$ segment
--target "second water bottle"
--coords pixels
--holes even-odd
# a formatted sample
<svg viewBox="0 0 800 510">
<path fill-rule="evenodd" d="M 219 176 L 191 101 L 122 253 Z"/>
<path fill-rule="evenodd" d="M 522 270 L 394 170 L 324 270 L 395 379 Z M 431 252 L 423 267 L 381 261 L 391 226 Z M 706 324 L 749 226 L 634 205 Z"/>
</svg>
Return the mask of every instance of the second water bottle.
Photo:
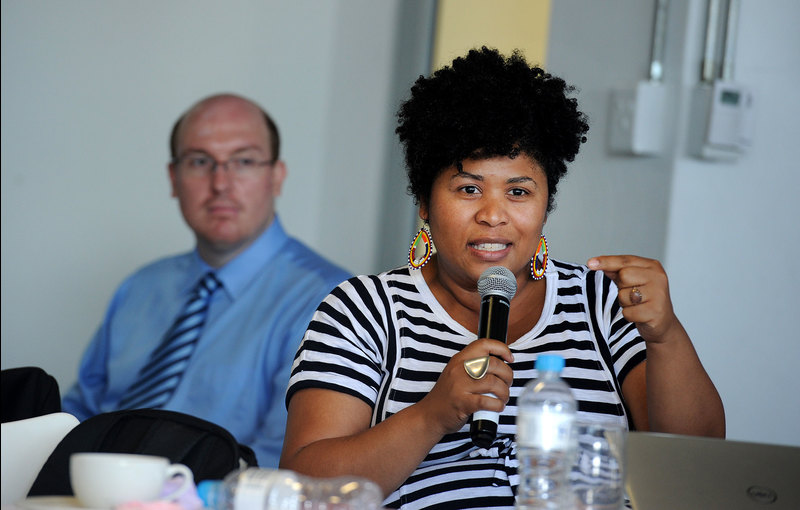
<svg viewBox="0 0 800 510">
<path fill-rule="evenodd" d="M 382 503 L 382 492 L 376 484 L 366 479 L 353 477 L 323 478 L 314 478 L 300 475 L 292 471 L 257 468 L 249 468 L 232 472 L 221 481 L 205 481 L 198 483 L 198 494 L 208 509 L 220 510 L 380 510 Z"/>
</svg>

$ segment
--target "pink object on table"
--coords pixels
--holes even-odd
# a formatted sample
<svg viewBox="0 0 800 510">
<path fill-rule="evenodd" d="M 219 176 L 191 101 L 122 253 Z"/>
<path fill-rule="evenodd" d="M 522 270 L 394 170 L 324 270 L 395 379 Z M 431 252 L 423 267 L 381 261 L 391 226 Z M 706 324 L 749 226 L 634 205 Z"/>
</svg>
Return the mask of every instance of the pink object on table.
<svg viewBox="0 0 800 510">
<path fill-rule="evenodd" d="M 116 506 L 114 510 L 202 510 L 203 504 L 197 493 L 196 487 L 193 483 L 186 492 L 184 492 L 176 501 L 159 500 L 148 502 L 133 501 Z M 167 497 L 178 489 L 182 484 L 181 477 L 176 477 L 166 482 L 162 491 L 161 497 Z"/>
<path fill-rule="evenodd" d="M 174 502 L 161 500 L 149 502 L 143 502 L 135 501 L 121 504 L 115 507 L 115 510 L 182 510 L 183 508 L 178 502 Z"/>
</svg>

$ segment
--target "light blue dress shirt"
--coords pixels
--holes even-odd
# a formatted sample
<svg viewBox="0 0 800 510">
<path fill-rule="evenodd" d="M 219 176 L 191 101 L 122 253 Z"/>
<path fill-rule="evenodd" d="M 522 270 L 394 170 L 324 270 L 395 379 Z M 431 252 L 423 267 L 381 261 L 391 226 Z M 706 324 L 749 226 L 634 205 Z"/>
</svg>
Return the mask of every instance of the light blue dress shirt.
<svg viewBox="0 0 800 510">
<path fill-rule="evenodd" d="M 215 423 L 229 430 L 239 442 L 251 446 L 261 467 L 277 467 L 284 437 L 287 413 L 284 399 L 294 355 L 317 306 L 332 289 L 350 275 L 286 234 L 276 216 L 271 226 L 242 253 L 215 273 L 224 286 L 213 295 L 206 324 L 180 384 L 164 408 L 193 415 Z M 119 401 L 186 302 L 193 287 L 210 268 L 195 251 L 159 260 L 140 269 L 124 281 L 114 295 L 102 323 L 83 356 L 77 382 L 63 397 L 63 410 L 83 420 L 93 415 L 116 410 Z"/>
</svg>

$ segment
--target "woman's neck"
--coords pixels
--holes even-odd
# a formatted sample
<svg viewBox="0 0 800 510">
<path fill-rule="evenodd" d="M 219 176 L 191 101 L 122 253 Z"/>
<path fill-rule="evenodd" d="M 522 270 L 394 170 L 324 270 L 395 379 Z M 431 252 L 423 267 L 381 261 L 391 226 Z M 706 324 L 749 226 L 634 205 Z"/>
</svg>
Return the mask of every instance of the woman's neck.
<svg viewBox="0 0 800 510">
<path fill-rule="evenodd" d="M 422 270 L 422 274 L 429 288 L 438 302 L 451 317 L 469 331 L 477 334 L 480 312 L 481 298 L 477 290 L 477 282 L 460 281 L 450 277 L 439 265 L 438 257 L 434 257 Z M 517 291 L 511 302 L 507 339 L 507 343 L 512 343 L 532 329 L 538 321 L 543 310 L 546 292 L 546 279 L 535 281 L 529 278 L 519 282 Z"/>
</svg>

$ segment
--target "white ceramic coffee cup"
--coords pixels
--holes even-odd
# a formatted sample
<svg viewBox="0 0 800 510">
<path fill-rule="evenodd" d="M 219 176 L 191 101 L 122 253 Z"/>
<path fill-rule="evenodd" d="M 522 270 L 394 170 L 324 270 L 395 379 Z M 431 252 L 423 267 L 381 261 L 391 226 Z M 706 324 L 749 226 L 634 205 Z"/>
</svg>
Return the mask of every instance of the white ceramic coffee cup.
<svg viewBox="0 0 800 510">
<path fill-rule="evenodd" d="M 166 457 L 132 454 L 87 452 L 72 454 L 70 458 L 70 480 L 74 494 L 84 507 L 99 509 L 108 509 L 120 504 L 135 501 L 145 502 L 159 499 L 176 500 L 194 484 L 192 471 L 184 464 L 171 464 Z M 162 491 L 166 482 L 176 475 L 183 475 L 183 483 L 172 493 L 162 496 Z"/>
</svg>

